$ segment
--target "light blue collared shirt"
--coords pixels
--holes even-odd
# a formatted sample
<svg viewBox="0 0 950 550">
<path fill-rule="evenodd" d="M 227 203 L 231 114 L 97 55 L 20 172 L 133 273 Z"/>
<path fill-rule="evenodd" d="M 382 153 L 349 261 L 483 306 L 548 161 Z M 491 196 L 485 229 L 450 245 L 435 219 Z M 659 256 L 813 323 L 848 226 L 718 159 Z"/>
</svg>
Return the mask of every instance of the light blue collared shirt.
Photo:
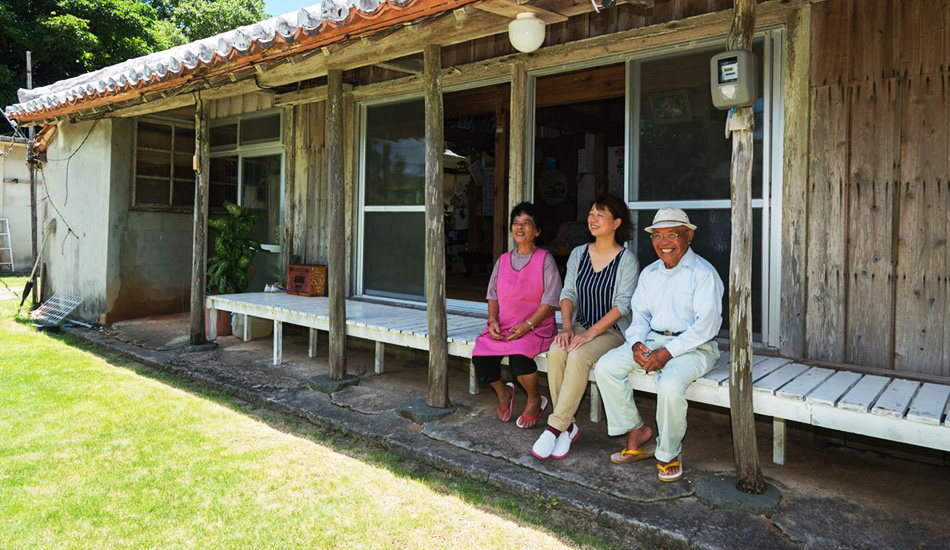
<svg viewBox="0 0 950 550">
<path fill-rule="evenodd" d="M 717 272 L 710 263 L 696 254 L 689 248 L 675 268 L 667 269 L 660 259 L 643 269 L 631 300 L 632 310 L 632 321 L 625 334 L 628 343 L 644 342 L 651 331 L 682 332 L 665 346 L 673 357 L 685 354 L 717 336 L 722 323 L 722 302 L 724 286 Z"/>
</svg>

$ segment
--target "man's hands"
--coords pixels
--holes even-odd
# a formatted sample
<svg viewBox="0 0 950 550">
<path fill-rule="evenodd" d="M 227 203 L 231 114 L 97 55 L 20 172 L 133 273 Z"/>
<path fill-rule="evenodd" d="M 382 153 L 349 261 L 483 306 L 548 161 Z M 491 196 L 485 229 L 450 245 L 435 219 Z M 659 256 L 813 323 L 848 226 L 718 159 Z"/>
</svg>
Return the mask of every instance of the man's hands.
<svg viewBox="0 0 950 550">
<path fill-rule="evenodd" d="M 672 359 L 672 355 L 664 348 L 659 348 L 655 350 L 651 350 L 645 346 L 642 342 L 636 342 L 633 346 L 634 361 L 647 372 L 652 372 L 660 370 Z"/>
</svg>

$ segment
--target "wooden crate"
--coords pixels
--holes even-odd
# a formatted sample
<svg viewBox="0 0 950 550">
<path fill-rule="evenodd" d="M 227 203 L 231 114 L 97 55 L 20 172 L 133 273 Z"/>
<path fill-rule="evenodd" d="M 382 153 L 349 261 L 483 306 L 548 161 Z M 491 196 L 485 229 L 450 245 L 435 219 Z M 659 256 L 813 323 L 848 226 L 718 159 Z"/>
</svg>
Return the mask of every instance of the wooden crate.
<svg viewBox="0 0 950 550">
<path fill-rule="evenodd" d="M 327 267 L 323 265 L 297 264 L 291 264 L 288 269 L 287 280 L 287 293 L 296 295 L 307 296 L 326 296 L 327 274 Z"/>
</svg>

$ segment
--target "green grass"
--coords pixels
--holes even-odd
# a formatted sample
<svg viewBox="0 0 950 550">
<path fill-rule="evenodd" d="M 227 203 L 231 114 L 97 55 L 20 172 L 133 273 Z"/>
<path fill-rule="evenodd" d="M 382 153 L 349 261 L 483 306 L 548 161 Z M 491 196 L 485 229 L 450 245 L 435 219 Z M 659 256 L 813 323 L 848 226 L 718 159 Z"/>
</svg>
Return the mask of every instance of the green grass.
<svg viewBox="0 0 950 550">
<path fill-rule="evenodd" d="M 499 494 L 475 481 L 428 470 L 398 456 L 364 447 L 332 434 L 321 434 L 292 420 L 266 412 L 245 410 L 247 406 L 211 392 L 198 392 L 145 369 L 93 353 L 70 337 L 49 337 L 13 320 L 14 301 L 0 301 L 0 548 L 556 548 L 570 546 L 604 546 L 581 529 L 575 534 L 565 534 L 569 527 L 541 528 L 557 503 L 527 501 Z"/>
</svg>

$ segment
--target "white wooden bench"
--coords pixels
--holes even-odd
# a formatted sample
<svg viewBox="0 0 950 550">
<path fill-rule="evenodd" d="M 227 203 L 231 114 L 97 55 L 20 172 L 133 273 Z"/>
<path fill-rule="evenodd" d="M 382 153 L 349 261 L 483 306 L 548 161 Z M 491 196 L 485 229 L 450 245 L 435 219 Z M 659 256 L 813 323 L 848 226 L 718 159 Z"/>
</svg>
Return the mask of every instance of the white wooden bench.
<svg viewBox="0 0 950 550">
<path fill-rule="evenodd" d="M 902 378 L 897 374 L 886 376 L 809 366 L 786 359 L 756 355 L 753 360 L 754 413 L 773 418 L 773 460 L 780 465 L 785 463 L 785 424 L 790 421 L 950 452 L 950 422 L 947 417 L 950 385 L 919 382 Z M 289 323 L 310 328 L 309 357 L 316 355 L 316 330 L 330 330 L 327 298 L 307 298 L 278 293 L 249 293 L 237 295 L 208 296 L 207 301 L 213 328 L 218 309 L 274 321 L 274 365 L 280 364 L 282 351 L 282 324 Z M 385 369 L 385 346 L 389 344 L 428 350 L 426 311 L 420 309 L 352 300 L 347 300 L 347 335 L 376 342 L 375 373 L 383 373 Z M 689 401 L 729 408 L 729 376 L 728 353 L 723 353 L 713 370 L 686 389 Z M 470 359 L 476 337 L 485 327 L 485 318 L 448 314 L 448 354 Z M 655 376 L 634 372 L 629 379 L 635 391 L 656 393 Z M 591 379 L 591 421 L 600 421 L 600 395 Z M 474 369 L 470 366 L 470 393 L 478 393 Z M 538 357 L 539 370 L 547 372 L 546 353 Z"/>
</svg>

